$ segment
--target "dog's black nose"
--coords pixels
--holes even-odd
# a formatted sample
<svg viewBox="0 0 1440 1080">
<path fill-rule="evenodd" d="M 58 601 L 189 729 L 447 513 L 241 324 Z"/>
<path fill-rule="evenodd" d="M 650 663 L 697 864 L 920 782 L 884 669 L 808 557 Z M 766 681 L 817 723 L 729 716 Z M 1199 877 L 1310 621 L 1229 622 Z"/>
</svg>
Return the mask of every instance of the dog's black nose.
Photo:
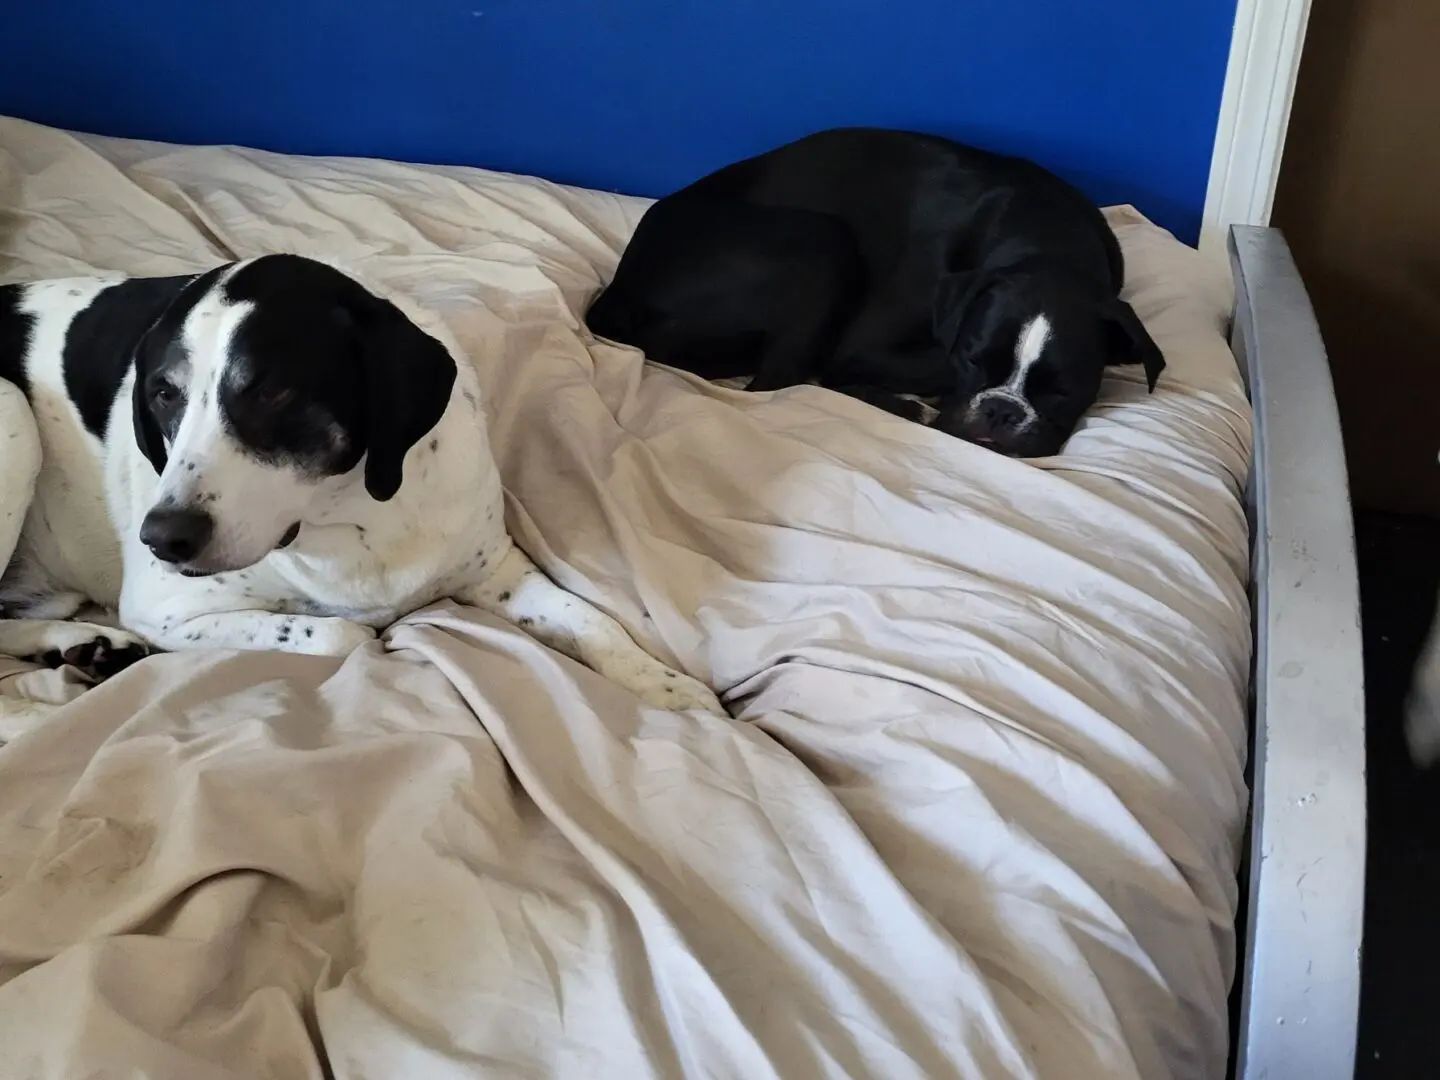
<svg viewBox="0 0 1440 1080">
<path fill-rule="evenodd" d="M 191 561 L 201 553 L 212 537 L 215 523 L 211 515 L 203 510 L 191 508 L 157 508 L 146 514 L 140 529 L 140 539 L 161 561 L 174 564 Z"/>
<path fill-rule="evenodd" d="M 1001 431 L 1019 426 L 1025 418 L 1025 410 L 1021 405 L 1009 399 L 996 397 L 985 400 L 981 409 L 981 414 L 992 430 Z"/>
</svg>

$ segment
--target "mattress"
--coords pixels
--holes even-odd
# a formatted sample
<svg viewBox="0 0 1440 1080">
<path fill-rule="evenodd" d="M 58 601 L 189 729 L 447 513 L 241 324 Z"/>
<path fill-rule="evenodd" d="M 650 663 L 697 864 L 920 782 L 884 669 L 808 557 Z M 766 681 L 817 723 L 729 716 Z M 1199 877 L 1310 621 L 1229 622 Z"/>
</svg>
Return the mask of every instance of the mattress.
<svg viewBox="0 0 1440 1080">
<path fill-rule="evenodd" d="M 169 275 L 280 249 L 341 259 L 441 315 L 481 373 L 512 534 L 554 579 L 617 616 L 648 649 L 718 688 L 734 719 L 646 710 L 624 691 L 483 613 L 444 602 L 415 613 L 347 659 L 198 651 L 152 658 L 102 686 L 4 661 L 0 691 L 28 709 L 0 756 L 0 1076 L 142 1075 L 149 1080 L 471 1078 L 1212 1078 L 1224 1075 L 1245 780 L 1249 632 L 1247 532 L 1241 497 L 1250 462 L 1250 410 L 1225 335 L 1233 295 L 1225 273 L 1126 206 L 1107 211 L 1130 263 L 1128 295 L 1170 362 L 1153 396 L 1138 369 L 1118 368 L 1061 456 L 1012 461 L 814 386 L 755 396 L 711 385 L 589 336 L 579 314 L 613 268 L 644 201 L 484 171 L 96 139 L 0 120 L 0 281 L 105 271 Z"/>
</svg>

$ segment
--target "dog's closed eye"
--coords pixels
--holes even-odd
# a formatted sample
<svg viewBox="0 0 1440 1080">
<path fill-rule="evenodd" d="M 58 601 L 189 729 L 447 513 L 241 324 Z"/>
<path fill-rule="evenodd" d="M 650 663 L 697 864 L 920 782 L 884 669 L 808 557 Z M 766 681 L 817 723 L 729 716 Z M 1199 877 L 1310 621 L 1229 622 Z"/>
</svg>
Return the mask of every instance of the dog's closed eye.
<svg viewBox="0 0 1440 1080">
<path fill-rule="evenodd" d="M 234 390 L 234 398 L 244 402 L 247 407 L 268 412 L 280 410 L 294 401 L 297 397 L 295 388 L 273 380 L 257 377 L 253 377 Z"/>
<path fill-rule="evenodd" d="M 281 386 L 269 386 L 263 384 L 254 388 L 249 395 L 256 405 L 271 410 L 277 410 L 291 403 L 295 397 L 295 393 L 293 389 Z"/>
</svg>

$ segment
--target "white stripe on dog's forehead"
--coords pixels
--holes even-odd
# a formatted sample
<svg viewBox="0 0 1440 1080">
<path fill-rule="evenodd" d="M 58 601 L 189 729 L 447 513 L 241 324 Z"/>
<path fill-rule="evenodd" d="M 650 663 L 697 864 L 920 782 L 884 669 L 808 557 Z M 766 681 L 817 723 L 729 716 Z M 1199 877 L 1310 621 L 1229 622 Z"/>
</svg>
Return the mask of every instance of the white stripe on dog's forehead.
<svg viewBox="0 0 1440 1080">
<path fill-rule="evenodd" d="M 1016 373 L 1022 375 L 1040 359 L 1053 334 L 1053 327 L 1047 316 L 1043 314 L 1036 316 L 1023 326 L 1018 337 L 1015 356 Z"/>
<path fill-rule="evenodd" d="M 226 300 L 221 283 L 217 285 L 199 299 L 188 314 L 181 329 L 181 337 L 190 361 L 189 385 L 192 390 L 214 385 L 219 379 L 231 354 L 231 345 L 240 324 L 251 311 L 254 305 L 249 302 L 236 303 Z"/>
</svg>

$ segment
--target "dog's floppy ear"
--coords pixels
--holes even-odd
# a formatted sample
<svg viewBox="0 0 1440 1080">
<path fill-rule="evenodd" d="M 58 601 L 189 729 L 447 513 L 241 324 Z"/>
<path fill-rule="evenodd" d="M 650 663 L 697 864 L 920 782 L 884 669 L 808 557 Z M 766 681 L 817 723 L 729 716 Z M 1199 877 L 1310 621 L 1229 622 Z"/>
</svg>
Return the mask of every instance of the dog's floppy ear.
<svg viewBox="0 0 1440 1080">
<path fill-rule="evenodd" d="M 933 312 L 933 327 L 935 336 L 941 345 L 947 358 L 954 353 L 968 310 L 975 300 L 994 280 L 994 276 L 981 271 L 959 271 L 944 274 L 937 284 Z"/>
<path fill-rule="evenodd" d="M 147 378 L 155 352 L 164 347 L 157 337 L 165 332 L 161 327 L 167 313 L 176 302 L 191 290 L 208 288 L 230 264 L 226 264 L 199 275 L 186 275 L 167 278 L 131 279 L 132 283 L 149 287 L 136 299 L 140 313 L 149 316 L 150 322 L 136 343 L 131 355 L 134 377 L 132 389 L 132 424 L 138 447 L 159 475 L 163 472 L 168 460 L 164 434 L 149 408 Z"/>
<path fill-rule="evenodd" d="M 1108 363 L 1115 365 L 1143 365 L 1149 390 L 1153 393 L 1158 379 L 1166 364 L 1163 354 L 1129 303 L 1116 298 L 1106 302 L 1103 310 L 1110 353 Z"/>
<path fill-rule="evenodd" d="M 371 497 L 381 502 L 390 500 L 402 485 L 404 460 L 409 450 L 439 422 L 448 405 L 457 372 L 456 362 L 442 343 L 419 328 L 396 305 L 358 288 L 364 297 L 344 306 L 355 327 L 365 381 L 366 444 L 365 485 Z"/>
<path fill-rule="evenodd" d="M 144 374 L 144 369 L 139 361 L 139 350 L 137 349 L 134 382 L 132 393 L 132 412 L 134 432 L 138 447 L 152 465 L 158 475 L 164 471 L 168 458 L 163 434 L 148 405 Z"/>
<path fill-rule="evenodd" d="M 132 424 L 137 445 L 158 475 L 164 472 L 168 459 L 164 435 L 149 406 L 147 381 L 146 377 L 150 367 L 149 356 L 154 344 L 152 340 L 155 330 L 153 325 L 140 338 L 133 351 Z"/>
</svg>

